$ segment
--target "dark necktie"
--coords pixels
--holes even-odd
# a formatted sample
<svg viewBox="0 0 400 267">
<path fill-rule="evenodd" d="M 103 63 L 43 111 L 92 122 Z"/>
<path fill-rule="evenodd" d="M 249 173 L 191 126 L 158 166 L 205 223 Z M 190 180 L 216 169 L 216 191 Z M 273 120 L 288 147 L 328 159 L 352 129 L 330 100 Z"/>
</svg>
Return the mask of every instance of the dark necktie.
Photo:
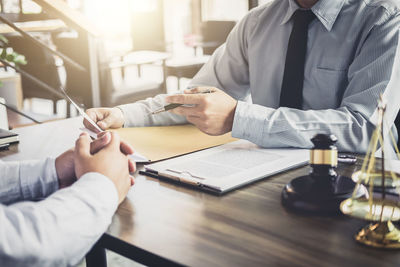
<svg viewBox="0 0 400 267">
<path fill-rule="evenodd" d="M 289 38 L 288 48 L 286 55 L 285 65 L 280 98 L 280 106 L 301 109 L 302 107 L 302 97 L 303 89 L 304 71 L 305 57 L 307 49 L 307 45 L 308 25 L 315 17 L 311 10 L 302 10 L 298 9 L 293 16 L 293 28 Z"/>
</svg>

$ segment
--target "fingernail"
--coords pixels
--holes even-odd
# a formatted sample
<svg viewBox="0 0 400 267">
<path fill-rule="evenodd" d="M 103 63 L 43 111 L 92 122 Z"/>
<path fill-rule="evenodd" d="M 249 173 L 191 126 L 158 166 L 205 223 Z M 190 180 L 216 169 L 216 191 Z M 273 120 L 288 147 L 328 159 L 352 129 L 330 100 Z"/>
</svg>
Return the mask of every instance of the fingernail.
<svg viewBox="0 0 400 267">
<path fill-rule="evenodd" d="M 103 139 L 106 138 L 110 137 L 110 132 L 104 132 L 104 133 L 101 138 Z"/>
</svg>

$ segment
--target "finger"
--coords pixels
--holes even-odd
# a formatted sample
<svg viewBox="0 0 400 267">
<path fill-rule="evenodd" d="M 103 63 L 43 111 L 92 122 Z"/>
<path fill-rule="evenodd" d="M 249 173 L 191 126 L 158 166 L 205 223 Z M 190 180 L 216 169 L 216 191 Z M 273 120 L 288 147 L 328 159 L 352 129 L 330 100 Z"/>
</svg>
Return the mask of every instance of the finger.
<svg viewBox="0 0 400 267">
<path fill-rule="evenodd" d="M 201 124 L 202 126 L 203 120 L 201 118 L 194 116 L 188 116 L 186 117 L 188 122 L 194 125 L 199 128 L 200 128 Z"/>
<path fill-rule="evenodd" d="M 185 116 L 189 116 L 200 117 L 202 113 L 198 107 L 181 107 L 183 106 L 179 107 L 169 110 L 169 112 L 179 115 Z"/>
<path fill-rule="evenodd" d="M 136 165 L 134 161 L 130 159 L 128 159 L 128 165 L 130 174 L 131 173 L 135 172 L 136 168 Z"/>
<path fill-rule="evenodd" d="M 101 116 L 102 115 L 97 113 L 96 109 L 88 109 L 87 111 L 86 109 L 86 114 L 95 122 L 96 122 L 100 119 L 99 116 L 99 115 Z M 84 119 L 83 122 L 84 126 L 88 129 L 93 130 L 91 131 L 97 132 L 98 130 L 86 119 Z"/>
<path fill-rule="evenodd" d="M 197 87 L 189 89 L 184 90 L 184 93 L 187 94 L 200 94 L 209 93 L 217 91 L 217 88 L 213 87 L 199 86 L 201 87 Z"/>
<path fill-rule="evenodd" d="M 166 100 L 167 103 L 171 103 L 188 104 L 199 104 L 203 103 L 204 99 L 205 96 L 201 94 L 179 94 L 177 95 L 172 95 L 166 96 L 165 100 Z"/>
<path fill-rule="evenodd" d="M 92 108 L 94 109 L 87 109 L 85 112 L 92 120 L 96 122 L 100 119 L 101 119 L 101 112 L 99 113 L 96 108 Z"/>
<path fill-rule="evenodd" d="M 102 131 L 104 132 L 101 132 L 97 134 L 97 138 L 100 138 L 107 134 L 107 131 Z"/>
<path fill-rule="evenodd" d="M 111 140 L 111 134 L 108 132 L 103 132 L 100 134 L 98 134 L 98 138 L 95 140 L 90 144 L 90 150 L 91 154 L 94 154 L 98 152 L 103 148 L 107 146 Z"/>
<path fill-rule="evenodd" d="M 130 180 L 131 186 L 133 186 L 135 182 L 134 181 L 134 177 L 130 176 Z"/>
<path fill-rule="evenodd" d="M 126 142 L 122 140 L 121 139 L 120 148 L 121 152 L 125 154 L 125 155 L 129 155 L 134 153 L 134 150 L 132 146 Z"/>
<path fill-rule="evenodd" d="M 97 129 L 86 119 L 84 119 L 83 122 L 84 126 L 88 129 L 96 133 L 97 131 L 98 133 L 98 129 Z"/>
<path fill-rule="evenodd" d="M 103 119 L 97 122 L 97 124 L 101 129 L 105 130 L 111 128 L 115 121 L 115 119 L 111 114 L 107 116 Z"/>
<path fill-rule="evenodd" d="M 106 146 L 105 150 L 111 150 L 118 149 L 119 152 L 120 150 L 120 141 L 121 143 L 120 136 L 115 132 L 110 132 L 111 136 L 111 140 L 107 146 Z"/>
<path fill-rule="evenodd" d="M 81 134 L 77 140 L 75 146 L 75 154 L 79 157 L 89 157 L 90 155 L 90 146 L 91 140 L 88 134 L 84 132 L 85 133 L 81 133 Z"/>
<path fill-rule="evenodd" d="M 205 123 L 203 119 L 196 117 L 188 116 L 190 117 L 187 117 L 188 122 L 192 123 L 194 125 L 201 131 L 209 135 L 216 135 L 215 133 L 211 132 L 209 127 L 211 127 L 206 123 Z"/>
</svg>

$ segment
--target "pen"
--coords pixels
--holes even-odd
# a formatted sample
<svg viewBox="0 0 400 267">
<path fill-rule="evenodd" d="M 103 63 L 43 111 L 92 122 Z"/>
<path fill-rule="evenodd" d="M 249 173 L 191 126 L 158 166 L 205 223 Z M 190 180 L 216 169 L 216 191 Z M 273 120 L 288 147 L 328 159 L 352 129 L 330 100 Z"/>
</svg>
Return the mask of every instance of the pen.
<svg viewBox="0 0 400 267">
<path fill-rule="evenodd" d="M 169 104 L 164 106 L 156 110 L 151 112 L 150 114 L 153 115 L 161 113 L 178 107 L 181 106 L 186 105 L 184 104 L 175 103 L 171 103 Z M 211 90 L 206 90 L 199 93 L 203 94 L 212 93 L 214 92 Z"/>
<path fill-rule="evenodd" d="M 103 132 L 103 131 L 88 115 L 84 112 L 82 108 L 81 108 L 69 97 L 64 88 L 60 87 L 62 88 L 60 88 L 62 92 L 68 101 L 69 102 L 75 107 L 80 115 L 85 119 L 99 132 Z"/>
</svg>

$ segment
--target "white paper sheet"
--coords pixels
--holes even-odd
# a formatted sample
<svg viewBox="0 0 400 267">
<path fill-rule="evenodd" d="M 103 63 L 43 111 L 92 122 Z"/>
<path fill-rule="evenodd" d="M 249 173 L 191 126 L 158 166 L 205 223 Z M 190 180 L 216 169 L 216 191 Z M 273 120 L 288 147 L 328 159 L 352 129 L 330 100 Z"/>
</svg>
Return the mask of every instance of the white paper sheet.
<svg viewBox="0 0 400 267">
<path fill-rule="evenodd" d="M 214 189 L 221 192 L 232 189 L 251 182 L 277 173 L 292 168 L 306 164 L 309 160 L 309 150 L 299 149 L 269 149 L 261 148 L 250 142 L 242 140 L 186 155 L 161 162 L 152 164 L 146 166 L 146 170 L 156 171 L 161 175 L 178 180 L 181 178 L 186 181 L 191 181 Z"/>
</svg>

